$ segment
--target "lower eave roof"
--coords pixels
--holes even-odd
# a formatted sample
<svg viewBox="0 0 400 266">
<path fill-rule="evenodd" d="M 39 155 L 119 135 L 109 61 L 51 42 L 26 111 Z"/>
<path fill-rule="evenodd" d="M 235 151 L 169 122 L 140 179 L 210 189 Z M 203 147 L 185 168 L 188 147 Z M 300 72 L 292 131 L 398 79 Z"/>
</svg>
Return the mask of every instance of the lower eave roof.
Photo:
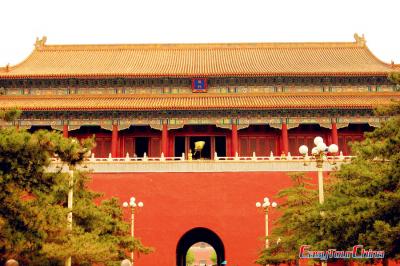
<svg viewBox="0 0 400 266">
<path fill-rule="evenodd" d="M 0 96 L 0 106 L 5 109 L 17 108 L 24 111 L 115 111 L 161 111 L 184 110 L 188 111 L 193 110 L 262 110 L 287 109 L 372 109 L 378 106 L 391 104 L 394 101 L 400 101 L 400 93 L 328 93 L 289 94 L 282 93 L 276 94 L 217 95 L 205 94 L 169 95 L 77 95 L 55 96 Z"/>
</svg>

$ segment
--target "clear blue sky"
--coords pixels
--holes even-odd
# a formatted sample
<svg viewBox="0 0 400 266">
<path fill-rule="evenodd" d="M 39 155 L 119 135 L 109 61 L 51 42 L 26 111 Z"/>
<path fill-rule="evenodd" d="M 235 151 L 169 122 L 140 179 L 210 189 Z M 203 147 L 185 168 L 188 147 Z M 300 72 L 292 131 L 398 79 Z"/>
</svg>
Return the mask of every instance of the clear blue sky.
<svg viewBox="0 0 400 266">
<path fill-rule="evenodd" d="M 365 34 L 368 46 L 375 55 L 385 62 L 395 61 L 400 64 L 400 37 L 398 33 L 400 22 L 399 16 L 400 0 L 333 0 L 329 1 L 321 0 L 250 0 L 244 1 L 210 0 L 194 1 L 166 0 L 162 1 L 148 0 L 116 0 L 110 1 L 96 0 L 9 0 L 0 2 L 1 20 L 0 66 L 18 63 L 27 57 L 31 51 L 36 37 L 46 35 L 50 44 L 85 43 L 146 43 L 247 42 L 290 42 L 313 41 L 353 41 L 353 33 Z"/>
</svg>

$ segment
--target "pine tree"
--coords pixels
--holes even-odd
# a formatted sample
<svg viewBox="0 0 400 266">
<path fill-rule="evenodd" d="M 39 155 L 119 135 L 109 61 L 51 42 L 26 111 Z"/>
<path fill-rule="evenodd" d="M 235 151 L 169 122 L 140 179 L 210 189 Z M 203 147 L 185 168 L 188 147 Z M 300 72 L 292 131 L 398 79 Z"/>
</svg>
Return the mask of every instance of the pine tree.
<svg viewBox="0 0 400 266">
<path fill-rule="evenodd" d="M 66 139 L 59 133 L 40 130 L 32 134 L 24 130 L 19 130 L 12 128 L 0 128 L 0 264 L 6 259 L 12 257 L 27 265 L 59 265 L 70 255 L 73 259 L 73 264 L 86 265 L 96 262 L 108 265 L 117 265 L 117 261 L 125 257 L 125 252 L 132 250 L 142 253 L 149 253 L 151 249 L 144 247 L 137 238 L 133 243 L 129 235 L 129 225 L 122 220 L 122 212 L 119 202 L 115 199 L 106 200 L 96 205 L 95 201 L 99 200 L 100 194 L 89 191 L 86 186 L 88 179 L 87 174 L 75 171 L 74 196 L 74 207 L 73 211 L 74 221 L 72 233 L 67 230 L 67 207 L 68 179 L 67 174 L 60 171 L 47 171 L 53 157 L 57 156 L 63 162 L 72 167 L 82 162 L 85 156 L 92 146 L 92 140 L 87 140 L 82 143 L 72 138 Z M 18 113 L 3 112 L 0 116 L 4 119 L 13 119 Z"/>
<path fill-rule="evenodd" d="M 363 245 L 365 249 L 380 250 L 385 251 L 385 264 L 388 259 L 400 259 L 400 112 L 400 104 L 398 103 L 388 108 L 380 108 L 377 112 L 382 116 L 387 116 L 388 119 L 372 132 L 365 134 L 366 138 L 363 142 L 352 144 L 352 150 L 355 157 L 350 163 L 343 164 L 338 171 L 332 173 L 325 191 L 325 201 L 323 205 L 316 204 L 317 200 L 310 191 L 303 195 L 309 186 L 300 184 L 305 182 L 295 182 L 294 186 L 279 192 L 280 197 L 286 196 L 286 201 L 281 209 L 283 213 L 272 233 L 271 240 L 282 238 L 281 243 L 275 245 L 273 240 L 270 249 L 263 251 L 257 262 L 263 264 L 293 261 L 297 258 L 300 245 L 311 245 L 314 250 L 326 250 L 330 249 L 345 250 L 351 250 L 354 245 Z"/>
<path fill-rule="evenodd" d="M 272 232 L 269 238 L 269 248 L 263 250 L 256 262 L 262 265 L 271 264 L 276 265 L 282 263 L 295 263 L 298 259 L 298 251 L 300 246 L 306 244 L 313 243 L 319 230 L 311 224 L 306 224 L 305 221 L 311 215 L 318 212 L 318 196 L 315 184 L 311 183 L 311 178 L 302 173 L 293 173 L 289 175 L 292 181 L 292 187 L 284 189 L 278 193 L 277 198 L 281 199 L 283 203 L 278 208 L 282 214 L 276 222 Z"/>
<path fill-rule="evenodd" d="M 323 208 L 325 215 L 321 224 L 321 229 L 324 233 L 322 238 L 317 241 L 324 248 L 336 248 L 342 250 L 348 250 L 358 244 L 364 245 L 364 249 L 381 250 L 385 251 L 385 259 L 400 259 L 400 253 L 400 130 L 400 102 L 395 103 L 391 106 L 378 108 L 376 111 L 378 115 L 389 118 L 372 132 L 365 134 L 366 138 L 363 142 L 352 144 L 352 151 L 356 157 L 348 164 L 344 164 L 339 171 L 335 173 L 336 181 L 331 186 Z M 400 74 L 392 74 L 390 78 L 395 82 L 400 83 Z"/>
<path fill-rule="evenodd" d="M 389 74 L 389 77 L 388 75 L 389 80 L 396 84 L 400 84 L 400 72 L 396 72 Z"/>
<path fill-rule="evenodd" d="M 384 250 L 386 258 L 400 258 L 400 135 L 400 103 L 388 108 L 379 110 L 380 115 L 386 115 L 390 118 L 371 133 L 367 133 L 364 141 L 354 144 L 352 148 L 356 157 L 348 164 L 343 165 L 336 175 L 337 181 L 331 186 L 331 192 L 326 199 L 323 210 L 326 214 L 321 225 L 326 240 L 324 246 L 346 250 L 359 243 L 367 249 Z"/>
</svg>

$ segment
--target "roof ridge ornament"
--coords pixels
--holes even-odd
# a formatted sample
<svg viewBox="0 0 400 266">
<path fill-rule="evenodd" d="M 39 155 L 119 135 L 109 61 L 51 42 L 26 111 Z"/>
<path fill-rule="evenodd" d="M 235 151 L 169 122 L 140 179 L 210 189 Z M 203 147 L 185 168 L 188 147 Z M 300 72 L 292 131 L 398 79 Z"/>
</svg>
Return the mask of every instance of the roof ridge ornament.
<svg viewBox="0 0 400 266">
<path fill-rule="evenodd" d="M 366 43 L 366 40 L 364 35 L 363 33 L 361 37 L 356 33 L 355 32 L 354 36 L 356 43 L 358 46 L 359 47 L 365 47 Z"/>
<path fill-rule="evenodd" d="M 35 48 L 39 50 L 44 48 L 46 44 L 47 38 L 46 36 L 43 36 L 42 39 L 39 39 L 37 36 L 35 44 Z"/>
</svg>

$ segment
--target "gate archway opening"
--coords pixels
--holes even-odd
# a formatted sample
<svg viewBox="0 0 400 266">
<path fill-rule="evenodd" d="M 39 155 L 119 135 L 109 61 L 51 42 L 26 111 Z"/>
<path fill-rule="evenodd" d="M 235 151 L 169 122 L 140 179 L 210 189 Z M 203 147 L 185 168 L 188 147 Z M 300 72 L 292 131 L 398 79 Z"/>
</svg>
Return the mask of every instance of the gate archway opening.
<svg viewBox="0 0 400 266">
<path fill-rule="evenodd" d="M 178 242 L 176 252 L 176 266 L 186 266 L 186 255 L 190 247 L 194 244 L 200 242 L 204 242 L 208 244 L 213 247 L 216 253 L 217 261 L 218 266 L 225 260 L 225 253 L 224 246 L 221 240 L 217 234 L 207 228 L 203 228 L 199 227 L 200 228 L 194 228 L 190 230 L 183 235 Z"/>
</svg>

